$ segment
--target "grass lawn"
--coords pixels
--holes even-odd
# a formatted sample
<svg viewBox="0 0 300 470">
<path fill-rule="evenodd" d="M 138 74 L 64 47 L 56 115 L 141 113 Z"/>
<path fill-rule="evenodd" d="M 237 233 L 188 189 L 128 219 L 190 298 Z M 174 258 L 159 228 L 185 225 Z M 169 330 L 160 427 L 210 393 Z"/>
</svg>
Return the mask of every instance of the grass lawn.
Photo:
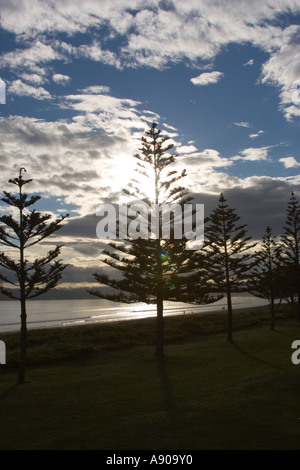
<svg viewBox="0 0 300 470">
<path fill-rule="evenodd" d="M 14 334 L 1 335 L 7 346 L 7 365 L 0 366 L 0 450 L 18 449 L 131 450 L 287 449 L 300 450 L 300 366 L 291 364 L 292 341 L 300 338 L 300 324 L 285 314 L 278 319 L 275 332 L 270 330 L 268 316 L 264 308 L 235 313 L 234 343 L 226 341 L 226 322 L 224 313 L 219 315 L 175 317 L 166 319 L 166 358 L 158 362 L 154 356 L 154 320 L 148 320 L 103 326 L 31 331 L 29 337 L 27 383 L 16 387 L 17 369 L 18 336 Z"/>
</svg>

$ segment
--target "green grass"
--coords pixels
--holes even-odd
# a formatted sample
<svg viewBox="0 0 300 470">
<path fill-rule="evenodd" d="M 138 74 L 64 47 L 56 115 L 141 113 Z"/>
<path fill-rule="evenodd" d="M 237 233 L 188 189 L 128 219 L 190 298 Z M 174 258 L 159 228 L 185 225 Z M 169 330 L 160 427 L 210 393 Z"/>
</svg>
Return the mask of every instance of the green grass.
<svg viewBox="0 0 300 470">
<path fill-rule="evenodd" d="M 291 344 L 294 339 L 300 339 L 300 324 L 286 313 L 279 314 L 275 332 L 270 329 L 267 309 L 248 310 L 234 313 L 234 343 L 226 341 L 226 314 L 166 318 L 166 356 L 164 361 L 157 361 L 154 356 L 155 320 L 131 321 L 113 325 L 30 331 L 29 336 L 27 383 L 16 387 L 19 338 L 14 334 L 1 335 L 7 346 L 7 365 L 0 367 L 0 449 L 57 449 L 139 450 L 264 449 L 300 449 L 300 403 L 299 399 L 300 367 L 291 363 Z"/>
</svg>

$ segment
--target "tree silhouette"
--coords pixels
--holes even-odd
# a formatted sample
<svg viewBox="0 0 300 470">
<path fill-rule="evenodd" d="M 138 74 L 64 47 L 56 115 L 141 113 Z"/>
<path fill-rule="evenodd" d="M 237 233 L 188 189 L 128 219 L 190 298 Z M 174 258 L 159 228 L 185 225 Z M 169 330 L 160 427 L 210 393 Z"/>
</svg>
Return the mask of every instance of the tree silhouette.
<svg viewBox="0 0 300 470">
<path fill-rule="evenodd" d="M 281 237 L 280 257 L 283 267 L 283 271 L 288 272 L 288 277 L 285 278 L 285 290 L 293 295 L 296 294 L 297 301 L 296 306 L 296 315 L 297 321 L 300 321 L 300 206 L 298 201 L 295 196 L 294 192 L 292 192 L 290 198 L 287 209 L 285 226 L 283 227 L 284 233 Z"/>
<path fill-rule="evenodd" d="M 23 186 L 30 183 L 32 179 L 24 180 L 22 174 L 25 169 L 21 168 L 17 177 L 8 181 L 18 187 L 18 194 L 3 191 L 4 196 L 1 200 L 12 208 L 12 213 L 16 208 L 18 216 L 16 219 L 12 214 L 0 216 L 0 243 L 7 247 L 6 253 L 0 252 L 0 265 L 4 270 L 5 274 L 1 272 L 0 277 L 1 283 L 0 290 L 3 294 L 11 298 L 20 300 L 21 312 L 21 329 L 20 362 L 18 381 L 19 385 L 25 381 L 27 342 L 27 323 L 26 300 L 41 295 L 56 286 L 66 266 L 55 258 L 59 257 L 61 245 L 50 251 L 43 257 L 37 258 L 31 263 L 26 256 L 27 250 L 40 242 L 61 228 L 61 224 L 66 216 L 48 223 L 51 215 L 27 209 L 40 199 L 38 195 L 30 196 L 23 192 Z"/>
<path fill-rule="evenodd" d="M 279 246 L 272 234 L 271 228 L 267 227 L 264 236 L 263 236 L 260 250 L 256 251 L 254 255 L 255 263 L 250 278 L 250 286 L 249 291 L 258 297 L 266 299 L 269 301 L 271 317 L 271 329 L 274 330 L 275 326 L 275 300 L 281 298 L 281 290 L 280 273 L 281 271 L 278 256 L 278 250 Z"/>
<path fill-rule="evenodd" d="M 246 275 L 249 271 L 251 267 L 250 259 L 251 255 L 246 252 L 256 244 L 248 244 L 252 237 L 246 237 L 247 230 L 245 229 L 247 225 L 236 225 L 241 218 L 235 213 L 235 209 L 229 208 L 223 195 L 221 193 L 218 206 L 210 215 L 206 220 L 205 231 L 205 243 L 202 252 L 195 254 L 195 260 L 200 259 L 204 264 L 209 280 L 210 287 L 212 292 L 225 292 L 227 297 L 228 322 L 227 337 L 228 341 L 232 341 L 233 337 L 232 330 L 232 293 L 238 290 L 245 289 Z"/>
<path fill-rule="evenodd" d="M 192 201 L 182 186 L 178 186 L 177 182 L 187 174 L 184 169 L 180 174 L 176 170 L 168 171 L 170 166 L 175 160 L 176 156 L 168 152 L 173 149 L 173 144 L 166 144 L 168 138 L 161 135 L 162 131 L 157 129 L 157 124 L 153 123 L 151 128 L 146 133 L 146 137 L 142 137 L 141 142 L 140 154 L 136 154 L 138 179 L 132 180 L 125 192 L 133 200 L 132 209 L 137 201 L 144 204 L 151 209 L 156 208 L 154 229 L 152 220 L 148 213 L 139 218 L 140 233 L 132 233 L 127 242 L 108 242 L 109 249 L 104 251 L 106 258 L 102 259 L 106 265 L 112 268 L 112 276 L 107 275 L 104 270 L 94 274 L 95 279 L 101 284 L 114 288 L 111 294 L 98 289 L 90 290 L 91 294 L 110 300 L 129 303 L 142 302 L 156 305 L 157 332 L 155 353 L 157 357 L 164 357 L 164 300 L 172 300 L 194 302 L 206 302 L 211 301 L 205 290 L 200 286 L 195 290 L 195 284 L 199 279 L 199 273 L 191 271 L 189 260 L 191 252 L 185 249 L 187 239 L 183 234 L 180 238 L 176 233 L 176 217 L 172 211 L 170 215 L 169 233 L 167 238 L 164 233 L 164 222 L 161 209 L 167 205 L 176 204 L 176 208 L 181 208 Z M 128 233 L 133 223 L 136 228 L 136 221 L 129 218 Z M 143 237 L 143 230 L 150 235 Z M 118 221 L 119 232 L 123 229 Z"/>
</svg>

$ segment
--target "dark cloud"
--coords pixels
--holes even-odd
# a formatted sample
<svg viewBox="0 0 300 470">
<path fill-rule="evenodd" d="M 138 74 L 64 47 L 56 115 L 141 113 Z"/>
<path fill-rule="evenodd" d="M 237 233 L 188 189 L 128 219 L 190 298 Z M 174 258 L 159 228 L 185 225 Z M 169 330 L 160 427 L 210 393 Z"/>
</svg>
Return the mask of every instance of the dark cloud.
<svg viewBox="0 0 300 470">
<path fill-rule="evenodd" d="M 92 275 L 95 271 L 95 267 L 80 267 L 69 264 L 65 270 L 64 269 L 61 281 L 61 282 L 72 283 L 94 282 L 94 279 Z"/>
<path fill-rule="evenodd" d="M 270 226 L 274 234 L 279 236 L 285 223 L 287 206 L 290 198 L 291 193 L 293 190 L 300 201 L 300 185 L 292 186 L 287 182 L 266 177 L 259 177 L 256 182 L 253 179 L 251 187 L 242 188 L 238 187 L 225 189 L 223 193 L 229 207 L 236 209 L 236 213 L 241 217 L 240 224 L 247 224 L 248 232 L 254 239 L 259 239 L 264 235 L 266 227 Z M 96 229 L 98 223 L 100 219 L 96 213 L 69 219 L 64 227 L 60 230 L 60 235 L 87 239 L 87 243 L 74 242 L 74 249 L 84 254 L 96 254 L 100 248 L 100 240 L 97 240 Z M 204 204 L 204 213 L 206 218 L 217 206 L 220 194 L 210 194 L 204 193 L 191 194 L 194 198 L 195 203 Z"/>
<path fill-rule="evenodd" d="M 294 191 L 296 195 L 300 196 L 300 185 L 293 187 L 286 182 L 265 177 L 266 178 L 257 178 L 257 182 L 248 188 L 229 188 L 224 191 L 224 196 L 229 207 L 236 209 L 236 213 L 241 217 L 240 224 L 247 224 L 248 232 L 254 239 L 261 239 L 265 232 L 267 226 L 271 227 L 274 235 L 281 235 L 283 226 L 285 223 L 287 206 L 290 198 L 291 192 Z M 203 194 L 194 195 L 195 202 L 204 204 L 205 216 L 207 216 L 218 206 L 219 195 Z"/>
<path fill-rule="evenodd" d="M 96 239 L 96 227 L 99 220 L 96 214 L 91 214 L 81 217 L 71 218 L 60 231 L 60 235 L 65 236 L 85 238 L 90 239 Z"/>
</svg>

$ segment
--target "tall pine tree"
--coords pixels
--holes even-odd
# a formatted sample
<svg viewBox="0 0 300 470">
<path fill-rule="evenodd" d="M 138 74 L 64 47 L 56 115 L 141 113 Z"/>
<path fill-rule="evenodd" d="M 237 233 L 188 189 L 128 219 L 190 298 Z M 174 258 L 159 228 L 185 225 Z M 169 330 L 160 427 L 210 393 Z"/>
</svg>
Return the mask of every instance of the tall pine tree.
<svg viewBox="0 0 300 470">
<path fill-rule="evenodd" d="M 171 212 L 168 237 L 164 235 L 165 228 L 161 209 L 167 205 L 175 204 L 178 209 L 191 202 L 192 198 L 186 194 L 184 188 L 176 183 L 186 175 L 185 169 L 181 173 L 168 169 L 175 160 L 176 156 L 169 152 L 173 149 L 173 145 L 167 143 L 168 138 L 162 136 L 162 131 L 156 128 L 158 124 L 154 123 L 141 140 L 142 144 L 139 154 L 134 155 L 137 161 L 138 179 L 132 180 L 125 192 L 133 201 L 132 209 L 137 201 L 147 204 L 151 209 L 158 208 L 153 231 L 153 219 L 146 214 L 143 219 L 144 223 L 144 229 L 148 230 L 149 237 L 137 236 L 130 237 L 127 242 L 109 242 L 109 249 L 103 252 L 107 256 L 103 260 L 105 264 L 112 268 L 111 275 L 107 275 L 104 270 L 94 274 L 95 279 L 100 283 L 115 289 L 109 294 L 100 289 L 89 290 L 91 294 L 114 301 L 133 303 L 138 302 L 152 303 L 156 305 L 157 332 L 156 347 L 156 357 L 164 357 L 164 301 L 169 300 L 188 302 L 207 302 L 212 300 L 200 286 L 195 290 L 195 284 L 199 277 L 199 273 L 191 272 L 189 262 L 191 251 L 185 250 L 187 240 L 185 236 L 178 237 L 175 227 L 176 217 Z M 126 228 L 129 232 L 131 224 L 137 224 L 133 219 Z M 119 226 L 120 231 L 124 228 Z"/>
<path fill-rule="evenodd" d="M 246 277 L 251 267 L 251 254 L 246 252 L 256 244 L 248 244 L 252 237 L 247 237 L 246 224 L 242 225 L 238 224 L 240 217 L 235 213 L 235 209 L 230 209 L 225 198 L 221 193 L 218 206 L 209 216 L 206 220 L 205 231 L 205 243 L 202 252 L 195 254 L 194 259 L 204 265 L 209 279 L 209 283 L 211 291 L 225 293 L 227 297 L 228 325 L 227 332 L 227 341 L 233 341 L 233 322 L 232 293 L 245 288 L 247 279 Z"/>
<path fill-rule="evenodd" d="M 23 187 L 33 179 L 24 180 L 22 174 L 25 169 L 21 168 L 17 177 L 8 181 L 19 188 L 17 194 L 4 191 L 2 201 L 12 208 L 17 210 L 18 217 L 16 219 L 12 214 L 0 216 L 0 243 L 8 248 L 5 252 L 0 252 L 0 266 L 5 269 L 0 275 L 0 279 L 3 283 L 0 287 L 0 292 L 8 297 L 20 300 L 21 314 L 21 329 L 20 362 L 18 384 L 25 383 L 27 341 L 27 323 L 26 300 L 41 295 L 56 286 L 65 267 L 58 258 L 61 246 L 57 246 L 43 257 L 37 258 L 31 262 L 27 259 L 27 251 L 40 242 L 61 228 L 61 224 L 66 216 L 48 223 L 51 218 L 50 214 L 45 214 L 27 209 L 40 199 L 38 195 L 30 196 L 23 192 Z"/>
<path fill-rule="evenodd" d="M 300 204 L 292 191 L 287 209 L 285 226 L 283 228 L 284 232 L 281 238 L 280 257 L 282 264 L 283 272 L 285 272 L 285 288 L 287 293 L 295 294 L 297 299 L 296 306 L 296 315 L 297 321 L 300 321 Z"/>
<path fill-rule="evenodd" d="M 249 291 L 254 295 L 268 300 L 270 306 L 271 320 L 271 329 L 274 330 L 275 326 L 275 300 L 281 298 L 281 291 L 279 277 L 279 268 L 280 270 L 278 255 L 278 245 L 270 227 L 267 227 L 263 237 L 261 246 L 259 250 L 255 252 L 254 256 L 255 264 L 251 273 L 250 280 L 250 286 Z"/>
</svg>

